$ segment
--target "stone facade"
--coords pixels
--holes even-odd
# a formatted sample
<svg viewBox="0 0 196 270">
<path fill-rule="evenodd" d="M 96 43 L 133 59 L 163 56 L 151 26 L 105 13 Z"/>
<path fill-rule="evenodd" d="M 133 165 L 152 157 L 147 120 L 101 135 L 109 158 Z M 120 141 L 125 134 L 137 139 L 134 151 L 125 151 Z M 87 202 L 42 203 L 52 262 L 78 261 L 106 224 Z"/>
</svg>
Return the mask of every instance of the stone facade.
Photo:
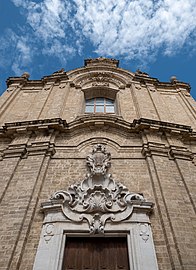
<svg viewBox="0 0 196 270">
<path fill-rule="evenodd" d="M 40 211 L 53 194 L 85 179 L 86 171 L 86 156 L 90 154 L 96 145 L 103 145 L 111 155 L 111 165 L 108 169 L 114 179 L 127 187 L 130 192 L 136 194 L 142 194 L 147 201 L 154 203 L 154 209 L 150 216 L 153 237 L 158 266 L 159 270 L 196 270 L 196 218 L 195 214 L 196 190 L 196 123 L 195 102 L 190 95 L 190 89 L 189 85 L 172 78 L 171 82 L 161 82 L 138 70 L 134 73 L 118 67 L 118 61 L 111 59 L 99 58 L 86 60 L 84 67 L 67 72 L 61 70 L 39 80 L 29 80 L 28 74 L 7 80 L 8 89 L 0 99 L 0 168 L 1 172 L 0 185 L 0 210 L 1 214 L 0 231 L 0 270 L 10 269 L 31 270 L 33 267 L 41 235 L 44 218 L 43 209 Z M 98 97 L 104 97 L 115 101 L 115 114 L 103 113 L 85 113 L 85 100 Z M 137 269 L 145 270 L 150 268 L 133 266 Z M 141 234 L 145 238 L 145 229 Z"/>
</svg>

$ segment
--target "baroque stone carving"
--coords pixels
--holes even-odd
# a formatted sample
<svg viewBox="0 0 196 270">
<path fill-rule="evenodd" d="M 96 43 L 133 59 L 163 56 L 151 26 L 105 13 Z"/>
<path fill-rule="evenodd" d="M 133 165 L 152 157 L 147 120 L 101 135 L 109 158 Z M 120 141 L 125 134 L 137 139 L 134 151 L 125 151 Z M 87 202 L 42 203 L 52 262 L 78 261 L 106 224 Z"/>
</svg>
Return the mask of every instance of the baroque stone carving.
<svg viewBox="0 0 196 270">
<path fill-rule="evenodd" d="M 125 85 L 125 81 L 121 78 L 121 79 L 114 76 L 113 74 L 104 72 L 95 72 L 87 74 L 86 73 L 85 77 L 76 82 L 80 87 L 95 87 L 100 86 L 109 87 L 113 87 L 118 88 L 124 85 Z"/>
<path fill-rule="evenodd" d="M 133 203 L 138 202 L 143 202 L 144 200 L 142 195 L 129 192 L 127 188 L 123 185 L 114 181 L 108 171 L 110 164 L 111 155 L 106 151 L 105 146 L 101 144 L 98 144 L 94 146 L 92 153 L 88 156 L 86 160 L 89 171 L 86 177 L 81 183 L 72 185 L 69 187 L 68 191 L 59 191 L 54 194 L 51 199 L 52 201 L 59 200 L 63 200 L 62 209 L 65 216 L 70 220 L 76 222 L 82 222 L 86 220 L 88 223 L 90 232 L 95 234 L 104 232 L 104 227 L 107 220 L 114 222 L 119 222 L 126 219 L 132 214 L 133 208 Z"/>
<path fill-rule="evenodd" d="M 96 81 L 92 82 L 92 86 L 104 86 L 109 87 L 108 76 L 104 73 L 100 73 L 93 79 Z"/>
<path fill-rule="evenodd" d="M 149 238 L 149 231 L 148 224 L 140 224 L 140 235 L 145 242 L 147 242 Z"/>
<path fill-rule="evenodd" d="M 111 157 L 110 153 L 106 152 L 105 146 L 101 144 L 98 144 L 93 147 L 93 149 L 92 154 L 88 155 L 87 158 L 87 164 L 90 170 L 90 173 L 93 175 L 98 175 L 100 174 L 105 176 L 107 168 L 110 166 L 110 161 Z"/>
<path fill-rule="evenodd" d="M 46 224 L 44 230 L 44 238 L 47 244 L 49 242 L 54 235 L 54 225 L 52 224 Z"/>
<path fill-rule="evenodd" d="M 99 58 L 91 59 L 86 59 L 85 62 L 85 66 L 98 64 L 102 64 L 101 63 L 113 66 L 118 67 L 119 63 L 119 61 L 115 59 L 110 59 L 103 57 L 97 57 Z"/>
</svg>

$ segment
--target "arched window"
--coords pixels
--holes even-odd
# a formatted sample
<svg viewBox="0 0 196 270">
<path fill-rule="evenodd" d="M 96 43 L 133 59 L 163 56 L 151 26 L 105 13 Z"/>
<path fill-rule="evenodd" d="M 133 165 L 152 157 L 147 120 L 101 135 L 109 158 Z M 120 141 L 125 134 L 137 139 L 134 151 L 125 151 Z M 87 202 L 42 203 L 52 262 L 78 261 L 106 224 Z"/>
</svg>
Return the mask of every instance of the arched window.
<svg viewBox="0 0 196 270">
<path fill-rule="evenodd" d="M 85 112 L 88 113 L 115 113 L 115 107 L 114 100 L 102 97 L 95 97 L 97 98 L 88 99 L 87 98 L 86 103 Z"/>
</svg>

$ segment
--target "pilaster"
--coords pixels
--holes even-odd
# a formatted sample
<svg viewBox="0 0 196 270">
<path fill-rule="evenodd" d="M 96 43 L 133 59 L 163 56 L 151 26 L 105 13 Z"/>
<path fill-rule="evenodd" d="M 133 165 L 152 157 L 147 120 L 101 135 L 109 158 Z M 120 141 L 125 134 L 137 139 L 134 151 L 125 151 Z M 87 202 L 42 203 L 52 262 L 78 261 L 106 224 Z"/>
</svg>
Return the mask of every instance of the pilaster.
<svg viewBox="0 0 196 270">
<path fill-rule="evenodd" d="M 192 164 L 193 154 L 183 143 L 183 139 L 188 137 L 185 134 L 187 130 L 180 127 L 171 126 L 171 130 L 160 126 L 156 129 L 149 127 L 141 131 L 143 142 L 142 152 L 146 160 L 151 178 L 154 193 L 156 200 L 156 204 L 164 233 L 165 241 L 167 244 L 168 253 L 170 257 L 171 269 L 188 269 L 188 262 L 193 262 L 192 255 L 193 257 L 194 244 L 188 244 L 186 247 L 191 255 L 187 255 L 183 248 L 187 244 L 181 239 L 186 239 L 190 241 L 195 238 L 194 233 L 194 229 L 190 220 L 194 215 L 194 212 L 190 213 L 190 208 L 185 203 L 183 195 L 185 191 L 188 200 L 193 206 L 193 201 L 190 190 L 183 179 L 183 174 L 180 168 L 183 167 L 178 165 L 183 163 Z M 187 222 L 187 232 L 183 232 L 183 223 Z M 156 134 L 154 137 L 152 133 Z M 186 208 L 188 209 L 186 213 Z"/>
<path fill-rule="evenodd" d="M 28 130 L 28 126 L 21 127 L 14 125 L 12 126 L 6 127 L 6 132 L 13 137 L 12 141 L 7 148 L 3 152 L 3 158 L 0 163 L 15 162 L 14 171 L 10 172 L 10 177 L 7 181 L 1 201 L 1 212 L 2 220 L 0 228 L 2 236 L 2 241 L 4 248 L 2 252 L 9 255 L 9 256 L 4 257 L 3 266 L 7 269 L 18 269 L 22 259 L 23 253 L 26 243 L 36 211 L 41 190 L 44 183 L 45 177 L 51 156 L 55 153 L 54 141 L 56 132 L 52 129 L 48 129 L 48 127 L 33 128 L 32 130 Z M 9 213 L 9 220 L 7 220 L 7 214 L 6 209 L 11 209 Z M 6 170 L 11 170 L 9 166 Z"/>
</svg>

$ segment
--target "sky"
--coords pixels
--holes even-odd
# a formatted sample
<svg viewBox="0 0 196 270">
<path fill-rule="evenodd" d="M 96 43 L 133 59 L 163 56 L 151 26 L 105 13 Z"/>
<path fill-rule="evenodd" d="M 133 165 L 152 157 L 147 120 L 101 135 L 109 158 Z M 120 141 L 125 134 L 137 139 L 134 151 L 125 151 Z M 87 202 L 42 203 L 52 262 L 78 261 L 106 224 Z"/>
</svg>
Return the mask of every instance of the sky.
<svg viewBox="0 0 196 270">
<path fill-rule="evenodd" d="M 102 57 L 114 58 L 120 60 L 120 67 L 134 72 L 138 69 L 161 81 L 168 82 L 171 76 L 176 76 L 179 81 L 190 83 L 192 96 L 196 99 L 196 0 L 33 0 L 0 0 L 0 95 L 6 90 L 6 78 L 21 76 L 24 72 L 28 72 L 32 80 L 41 78 L 63 68 L 67 71 L 84 66 L 84 59 Z"/>
</svg>

